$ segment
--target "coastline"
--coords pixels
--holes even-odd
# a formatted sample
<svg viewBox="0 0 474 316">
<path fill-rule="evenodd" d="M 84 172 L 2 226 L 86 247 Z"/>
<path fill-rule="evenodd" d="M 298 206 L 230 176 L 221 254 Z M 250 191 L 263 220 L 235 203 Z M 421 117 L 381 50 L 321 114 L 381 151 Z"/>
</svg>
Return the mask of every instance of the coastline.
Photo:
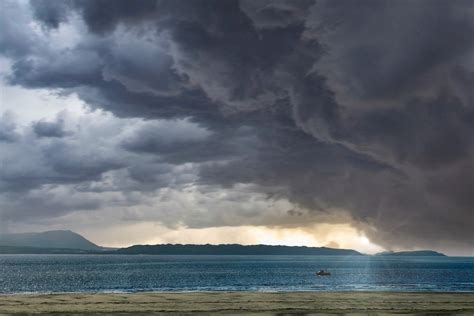
<svg viewBox="0 0 474 316">
<path fill-rule="evenodd" d="M 0 314 L 86 314 L 184 314 L 262 314 L 267 315 L 282 314 L 368 314 L 420 314 L 441 313 L 449 315 L 474 315 L 474 292 L 142 292 L 140 293 L 98 293 L 94 294 L 80 293 L 45 294 L 6 294 L 0 295 Z"/>
</svg>

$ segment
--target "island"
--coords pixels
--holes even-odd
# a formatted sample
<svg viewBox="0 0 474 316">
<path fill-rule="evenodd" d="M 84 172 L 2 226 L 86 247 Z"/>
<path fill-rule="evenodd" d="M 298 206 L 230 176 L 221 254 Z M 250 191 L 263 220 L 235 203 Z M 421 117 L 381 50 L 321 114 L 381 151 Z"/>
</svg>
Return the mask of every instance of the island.
<svg viewBox="0 0 474 316">
<path fill-rule="evenodd" d="M 445 254 L 431 250 L 417 250 L 415 251 L 406 251 L 394 252 L 388 251 L 390 252 L 384 252 L 378 253 L 374 256 L 428 256 L 432 257 L 434 256 L 439 257 L 446 256 Z"/>
</svg>

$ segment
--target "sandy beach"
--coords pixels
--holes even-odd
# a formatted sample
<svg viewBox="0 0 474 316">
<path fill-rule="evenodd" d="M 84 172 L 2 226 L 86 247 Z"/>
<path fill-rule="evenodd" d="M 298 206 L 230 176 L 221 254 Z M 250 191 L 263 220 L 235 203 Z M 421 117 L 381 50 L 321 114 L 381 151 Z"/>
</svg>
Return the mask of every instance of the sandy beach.
<svg viewBox="0 0 474 316">
<path fill-rule="evenodd" d="M 342 314 L 346 315 L 367 314 L 375 315 L 406 314 L 413 314 L 474 315 L 474 293 L 400 293 L 360 292 L 303 292 L 271 293 L 247 292 L 209 292 L 171 293 L 106 294 L 62 294 L 0 295 L 0 314 L 41 314 L 56 313 L 85 314 L 115 314 L 119 313 L 128 314 L 177 314 L 181 315 L 194 314 L 260 314 L 271 315 L 294 314 L 304 315 L 319 314 Z"/>
</svg>

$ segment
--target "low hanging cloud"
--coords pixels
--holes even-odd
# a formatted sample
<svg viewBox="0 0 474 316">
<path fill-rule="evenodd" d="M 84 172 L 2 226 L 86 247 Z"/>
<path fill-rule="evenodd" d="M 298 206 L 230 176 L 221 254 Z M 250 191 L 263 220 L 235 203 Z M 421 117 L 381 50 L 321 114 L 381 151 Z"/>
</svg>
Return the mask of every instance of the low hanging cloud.
<svg viewBox="0 0 474 316">
<path fill-rule="evenodd" d="M 12 63 L 6 82 L 28 89 L 48 89 L 64 95 L 76 95 L 91 108 L 112 113 L 109 124 L 102 128 L 78 121 L 77 129 L 39 118 L 31 127 L 36 137 L 12 129 L 12 120 L 2 118 L 0 129 L 4 145 L 12 149 L 5 159 L 1 185 L 5 192 L 45 190 L 47 185 L 64 185 L 77 194 L 89 190 L 103 192 L 104 201 L 82 207 L 64 206 L 62 213 L 83 209 L 98 212 L 115 200 L 118 206 L 141 208 L 150 193 L 170 186 L 180 190 L 191 187 L 204 193 L 236 190 L 244 184 L 271 202 L 282 198 L 300 210 L 281 216 L 264 216 L 254 225 L 305 226 L 321 220 L 351 223 L 384 247 L 451 247 L 472 253 L 474 165 L 474 49 L 471 35 L 474 30 L 474 4 L 461 0 L 402 2 L 365 0 L 360 2 L 308 1 L 83 1 L 64 2 L 32 1 L 27 6 L 8 2 L 4 6 L 18 17 L 4 13 L 0 52 Z M 179 222 L 190 227 L 219 226 L 249 225 L 243 209 L 204 212 L 201 224 L 184 215 L 168 222 L 159 209 L 156 218 L 171 226 Z M 10 195 L 2 195 L 8 220 L 16 220 L 15 214 L 27 214 L 24 205 L 12 204 Z M 16 159 L 41 166 L 26 178 L 18 170 Z M 65 48 L 57 38 L 69 38 L 72 44 Z M 31 21 L 37 26 L 32 34 L 22 31 L 31 27 Z M 253 212 L 263 212 L 261 203 L 255 203 Z M 47 212 L 37 211 L 34 216 L 48 218 Z M 120 197 L 105 196 L 115 191 Z M 248 199 L 237 194 L 233 199 Z"/>
</svg>

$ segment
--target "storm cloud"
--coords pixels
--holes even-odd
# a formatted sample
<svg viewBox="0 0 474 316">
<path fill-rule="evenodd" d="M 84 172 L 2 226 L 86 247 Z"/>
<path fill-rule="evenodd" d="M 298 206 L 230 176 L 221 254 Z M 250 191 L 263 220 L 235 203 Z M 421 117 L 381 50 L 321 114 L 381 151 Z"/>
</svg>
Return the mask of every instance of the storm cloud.
<svg viewBox="0 0 474 316">
<path fill-rule="evenodd" d="M 196 217 L 196 211 L 158 210 L 147 215 L 169 226 L 206 227 L 252 225 L 303 227 L 319 222 L 349 223 L 364 232 L 372 241 L 387 248 L 453 247 L 465 253 L 472 252 L 474 213 L 474 45 L 474 4 L 465 0 L 407 1 L 221 1 L 152 1 L 75 0 L 69 1 L 32 1 L 27 5 L 4 2 L 0 51 L 10 64 L 5 83 L 27 89 L 45 89 L 61 96 L 75 96 L 87 105 L 89 119 L 45 121 L 41 118 L 20 129 L 6 113 L 0 121 L 2 161 L 0 206 L 4 217 L 12 222 L 51 217 L 80 210 L 97 213 L 106 208 L 134 208 L 133 218 L 140 218 L 140 208 L 149 208 L 157 197 L 166 202 L 163 188 L 180 192 L 190 190 L 231 203 L 220 209 L 205 209 L 196 202 L 201 215 Z M 288 201 L 286 211 L 271 205 Z M 229 196 L 216 198 L 221 189 L 227 190 Z M 257 195 L 253 208 L 249 191 Z M 34 32 L 24 32 L 34 23 Z M 249 204 L 236 208 L 233 202 Z M 18 199 L 20 192 L 27 198 Z"/>
</svg>

